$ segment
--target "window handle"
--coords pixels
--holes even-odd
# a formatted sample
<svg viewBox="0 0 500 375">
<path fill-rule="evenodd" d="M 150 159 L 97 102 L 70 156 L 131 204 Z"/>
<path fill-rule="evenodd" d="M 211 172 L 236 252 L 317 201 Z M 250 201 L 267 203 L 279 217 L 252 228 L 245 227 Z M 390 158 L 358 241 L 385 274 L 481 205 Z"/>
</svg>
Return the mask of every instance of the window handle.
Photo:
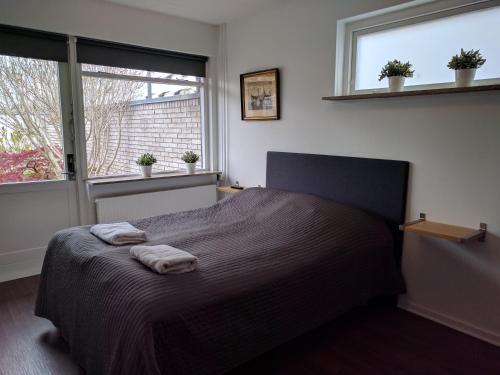
<svg viewBox="0 0 500 375">
<path fill-rule="evenodd" d="M 75 174 L 74 155 L 72 154 L 66 154 L 66 171 L 60 173 L 68 176 L 70 180 L 73 180 L 75 178 Z"/>
</svg>

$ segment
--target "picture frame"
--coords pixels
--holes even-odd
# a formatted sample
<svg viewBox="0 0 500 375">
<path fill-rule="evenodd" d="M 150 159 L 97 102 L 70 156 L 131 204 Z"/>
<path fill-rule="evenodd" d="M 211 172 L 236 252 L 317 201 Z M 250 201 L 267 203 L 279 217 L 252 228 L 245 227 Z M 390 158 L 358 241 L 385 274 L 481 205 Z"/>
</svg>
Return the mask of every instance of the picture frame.
<svg viewBox="0 0 500 375">
<path fill-rule="evenodd" d="M 280 80 L 278 68 L 269 69 L 246 73 L 240 75 L 241 120 L 246 121 L 279 120 L 281 115 L 280 110 Z"/>
</svg>

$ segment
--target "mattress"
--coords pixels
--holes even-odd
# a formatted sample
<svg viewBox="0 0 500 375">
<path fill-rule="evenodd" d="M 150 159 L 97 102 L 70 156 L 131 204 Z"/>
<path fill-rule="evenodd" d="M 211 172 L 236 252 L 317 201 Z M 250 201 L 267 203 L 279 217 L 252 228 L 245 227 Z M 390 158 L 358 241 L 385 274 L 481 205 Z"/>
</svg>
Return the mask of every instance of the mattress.
<svg viewBox="0 0 500 375">
<path fill-rule="evenodd" d="M 153 272 L 131 257 L 128 246 L 112 247 L 90 234 L 88 225 L 57 232 L 50 242 L 44 262 L 36 307 L 36 315 L 51 320 L 68 343 L 72 358 L 91 375 L 129 374 L 221 374 L 287 341 L 321 325 L 354 307 L 366 303 L 376 297 L 397 294 L 405 289 L 393 255 L 393 241 L 384 221 L 357 209 L 309 195 L 262 188 L 250 188 L 207 208 L 132 221 L 134 226 L 146 231 L 149 244 L 168 244 L 191 253 L 199 258 L 199 269 L 192 273 L 160 275 Z"/>
</svg>

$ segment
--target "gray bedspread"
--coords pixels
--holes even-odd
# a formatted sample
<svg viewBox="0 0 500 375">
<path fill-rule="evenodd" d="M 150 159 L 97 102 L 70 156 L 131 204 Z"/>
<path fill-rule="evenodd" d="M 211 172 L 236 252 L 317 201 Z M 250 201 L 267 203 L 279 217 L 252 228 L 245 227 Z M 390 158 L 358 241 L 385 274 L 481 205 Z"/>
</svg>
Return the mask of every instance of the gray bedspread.
<svg viewBox="0 0 500 375">
<path fill-rule="evenodd" d="M 304 333 L 377 296 L 398 294 L 403 290 L 402 279 L 393 259 L 392 238 L 384 222 L 358 210 L 313 196 L 261 188 L 251 188 L 207 208 L 150 218 L 131 222 L 135 226 L 146 231 L 151 244 L 165 243 L 189 252 L 199 257 L 199 269 L 192 273 L 161 275 L 154 273 L 129 255 L 129 246 L 110 246 L 90 234 L 88 226 L 68 229 L 56 233 L 49 244 L 43 267 L 35 315 L 50 319 L 68 342 L 72 356 L 90 375 L 189 374 L 217 374 L 222 373 L 284 342 Z"/>
</svg>

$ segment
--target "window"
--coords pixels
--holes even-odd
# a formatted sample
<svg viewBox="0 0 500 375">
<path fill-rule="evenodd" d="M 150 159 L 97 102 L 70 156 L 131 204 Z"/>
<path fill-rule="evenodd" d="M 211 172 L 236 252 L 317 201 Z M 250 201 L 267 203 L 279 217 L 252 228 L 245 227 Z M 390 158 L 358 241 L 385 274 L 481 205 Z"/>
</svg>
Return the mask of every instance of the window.
<svg viewBox="0 0 500 375">
<path fill-rule="evenodd" d="M 166 172 L 185 168 L 180 158 L 185 151 L 191 150 L 202 156 L 197 168 L 203 167 L 206 163 L 204 120 L 204 81 L 207 57 L 180 53 L 83 38 L 78 38 L 76 43 L 77 55 L 77 62 L 81 64 L 87 163 L 87 177 L 94 177 L 138 174 L 140 169 L 135 162 L 143 153 L 152 153 L 158 161 L 153 167 L 153 172 Z"/>
<path fill-rule="evenodd" d="M 71 151 L 71 146 L 64 139 L 64 128 L 67 124 L 67 102 L 61 93 L 61 88 L 67 89 L 67 36 L 2 25 L 0 25 L 0 183 L 11 183 L 64 179 L 65 158 L 64 151 Z"/>
<path fill-rule="evenodd" d="M 139 169 L 135 162 L 142 153 L 153 153 L 158 161 L 152 170 L 161 172 L 184 169 L 184 163 L 179 159 L 185 151 L 192 150 L 201 156 L 197 168 L 207 166 L 209 153 L 204 120 L 206 57 L 202 56 L 148 48 L 0 25 L 0 183 L 55 180 L 106 176 L 138 174 Z"/>
<path fill-rule="evenodd" d="M 500 35 L 500 8 L 489 1 L 471 4 L 467 4 L 463 1 L 438 1 L 418 7 L 414 7 L 371 17 L 365 17 L 346 23 L 344 66 L 342 72 L 344 81 L 342 93 L 347 93 L 385 89 L 388 83 L 377 81 L 381 67 L 390 60 L 411 61 L 415 70 L 414 78 L 407 78 L 405 85 L 417 89 L 452 86 L 454 81 L 454 72 L 446 67 L 451 57 L 460 52 L 461 47 L 466 50 L 479 49 L 487 60 L 486 64 L 477 71 L 475 84 L 487 84 L 500 82 L 500 51 L 498 47 L 498 35 Z M 336 77 L 339 79 L 339 70 Z"/>
<path fill-rule="evenodd" d="M 140 155 L 146 153 L 153 153 L 157 159 L 152 171 L 161 172 L 182 169 L 184 165 L 180 158 L 185 151 L 191 150 L 203 156 L 202 125 L 202 79 L 197 77 L 87 64 L 82 64 L 85 128 L 87 156 L 87 172 L 89 177 L 137 174 L 139 169 L 135 162 Z M 203 159 L 198 163 L 198 167 L 202 167 Z"/>
<path fill-rule="evenodd" d="M 58 62 L 52 61 L 0 55 L 0 183 L 45 180 L 61 179 L 64 165 L 60 92 L 59 87 L 59 67 Z"/>
</svg>

